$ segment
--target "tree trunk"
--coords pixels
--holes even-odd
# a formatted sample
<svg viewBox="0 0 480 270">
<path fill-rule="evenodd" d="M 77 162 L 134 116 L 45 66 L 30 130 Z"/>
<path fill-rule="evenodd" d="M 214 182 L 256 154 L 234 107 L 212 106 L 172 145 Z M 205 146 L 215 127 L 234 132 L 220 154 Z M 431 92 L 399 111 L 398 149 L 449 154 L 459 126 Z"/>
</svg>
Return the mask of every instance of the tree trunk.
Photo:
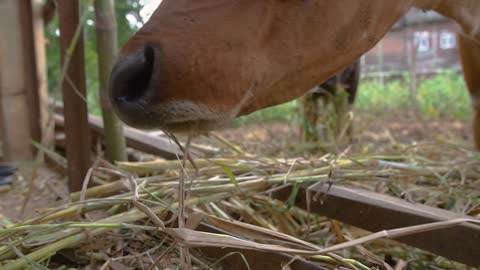
<svg viewBox="0 0 480 270">
<path fill-rule="evenodd" d="M 114 0 L 95 0 L 96 27 L 97 39 L 97 48 L 99 71 L 99 83 L 100 87 L 99 92 L 105 130 L 106 150 L 107 159 L 111 161 L 123 161 L 127 159 L 126 148 L 126 141 L 124 136 L 123 125 L 114 113 L 108 100 L 108 91 L 110 75 L 116 56 L 118 50 L 117 39 L 117 29 L 114 5 Z"/>
</svg>

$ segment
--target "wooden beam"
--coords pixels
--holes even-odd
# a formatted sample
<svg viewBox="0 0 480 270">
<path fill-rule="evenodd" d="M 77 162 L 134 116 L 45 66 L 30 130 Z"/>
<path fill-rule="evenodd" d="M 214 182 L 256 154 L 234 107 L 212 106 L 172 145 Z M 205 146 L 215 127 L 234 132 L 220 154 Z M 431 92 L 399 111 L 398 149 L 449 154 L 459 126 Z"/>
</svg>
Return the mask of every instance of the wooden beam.
<svg viewBox="0 0 480 270">
<path fill-rule="evenodd" d="M 62 89 L 64 105 L 66 143 L 66 153 L 68 164 L 68 168 L 69 188 L 71 192 L 78 191 L 81 189 L 84 178 L 91 164 L 90 157 L 90 138 L 88 122 L 88 114 L 86 100 L 86 84 L 83 29 L 79 28 L 80 22 L 80 7 L 79 0 L 57 0 L 60 23 L 60 36 L 62 63 L 62 69 L 66 70 L 66 75 L 62 82 Z M 72 51 L 69 50 L 72 43 L 74 47 Z"/>
<path fill-rule="evenodd" d="M 288 269 L 297 270 L 327 270 L 327 268 L 322 267 L 314 263 L 303 260 L 294 260 L 294 256 L 278 252 L 264 252 L 256 250 L 252 250 L 229 248 L 202 247 L 198 249 L 207 256 L 218 260 L 223 258 L 222 265 L 225 269 L 234 270 L 246 270 L 250 269 L 273 270 L 283 269 L 282 267 L 291 262 Z M 218 234 L 230 234 L 215 227 L 205 223 L 201 223 L 198 230 Z M 241 256 L 242 255 L 246 259 L 248 266 Z M 225 256 L 231 254 L 232 255 L 225 258 Z M 236 237 L 242 237 L 241 235 Z"/>
<path fill-rule="evenodd" d="M 172 142 L 167 139 L 156 136 L 152 136 L 147 133 L 140 130 L 128 127 L 125 127 L 124 130 L 125 135 L 127 138 L 127 146 L 141 151 L 147 153 L 151 154 L 171 160 L 176 159 L 179 157 L 183 157 L 183 154 L 178 146 Z M 105 135 L 105 130 L 102 122 L 100 118 L 93 116 L 89 116 L 89 122 L 94 132 L 103 136 Z"/>
<path fill-rule="evenodd" d="M 172 160 L 178 157 L 183 157 L 183 154 L 177 145 L 164 138 L 154 136 L 142 131 L 128 127 L 125 127 L 124 133 L 127 140 L 127 145 L 130 147 L 146 153 L 158 156 L 163 158 Z M 103 138 L 105 132 L 102 120 L 98 117 L 89 114 L 89 127 L 92 133 Z M 55 117 L 56 125 L 62 127 L 63 127 L 65 122 L 63 116 L 57 114 Z"/>
<path fill-rule="evenodd" d="M 410 203 L 400 199 L 368 191 L 342 186 L 323 184 L 309 186 L 303 186 L 298 194 L 295 204 L 307 210 L 307 197 L 319 198 L 310 202 L 310 211 L 374 232 L 447 220 L 468 217 L 448 211 L 419 204 Z M 395 239 L 398 241 L 474 267 L 480 266 L 480 226 L 472 224 L 462 224 L 457 226 Z M 284 201 L 288 199 L 291 189 L 285 189 L 274 193 L 274 197 Z"/>
</svg>

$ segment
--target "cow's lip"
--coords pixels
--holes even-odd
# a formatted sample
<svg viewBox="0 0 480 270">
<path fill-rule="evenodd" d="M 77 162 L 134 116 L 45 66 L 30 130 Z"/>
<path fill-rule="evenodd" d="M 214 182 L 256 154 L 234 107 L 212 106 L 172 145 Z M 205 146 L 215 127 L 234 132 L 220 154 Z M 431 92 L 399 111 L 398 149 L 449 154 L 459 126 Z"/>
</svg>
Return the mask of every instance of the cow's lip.
<svg viewBox="0 0 480 270">
<path fill-rule="evenodd" d="M 137 105 L 134 109 L 125 108 L 124 106 L 117 106 L 117 113 L 123 122 L 132 127 L 142 129 L 159 129 L 170 132 L 189 132 L 193 131 L 206 132 L 226 126 L 230 123 L 234 115 L 230 113 L 221 112 L 214 110 L 207 106 L 202 104 L 186 101 L 170 101 L 163 102 L 147 108 L 143 108 Z"/>
</svg>

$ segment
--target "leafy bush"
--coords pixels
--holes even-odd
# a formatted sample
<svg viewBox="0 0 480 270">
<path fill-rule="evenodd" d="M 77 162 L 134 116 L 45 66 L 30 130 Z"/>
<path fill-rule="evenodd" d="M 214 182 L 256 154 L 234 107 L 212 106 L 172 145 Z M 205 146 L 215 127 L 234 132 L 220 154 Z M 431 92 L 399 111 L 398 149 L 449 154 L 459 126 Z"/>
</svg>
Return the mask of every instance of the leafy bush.
<svg viewBox="0 0 480 270">
<path fill-rule="evenodd" d="M 248 123 L 266 121 L 290 121 L 296 117 L 298 109 L 298 104 L 297 99 L 293 101 L 289 102 L 261 110 L 248 115 L 237 118 L 234 122 L 235 125 L 240 125 Z"/>
<path fill-rule="evenodd" d="M 403 78 L 383 83 L 379 80 L 362 80 L 359 88 L 355 105 L 356 110 L 365 113 L 380 114 L 401 112 L 413 109 L 413 106 L 418 106 L 419 110 L 426 119 L 469 119 L 471 114 L 470 99 L 462 74 L 451 71 L 446 71 L 429 78 L 417 78 L 417 87 L 416 91 L 411 91 L 412 87 L 412 82 L 409 76 L 405 75 Z M 234 122 L 238 125 L 254 122 L 265 121 L 290 121 L 294 119 L 298 120 L 299 102 L 293 101 L 287 103 L 265 109 L 240 118 Z M 413 94 L 416 99 L 411 99 Z"/>
<path fill-rule="evenodd" d="M 440 74 L 428 80 L 423 81 L 418 88 L 417 97 L 418 102 L 422 111 L 426 116 L 434 118 L 443 118 L 468 119 L 471 114 L 470 98 L 464 81 L 462 76 L 453 72 L 445 72 L 447 73 Z"/>
<path fill-rule="evenodd" d="M 394 111 L 403 111 L 412 109 L 416 105 L 426 119 L 433 119 L 444 118 L 451 119 L 469 119 L 471 112 L 469 95 L 463 79 L 462 75 L 452 71 L 446 71 L 430 78 L 423 78 L 418 81 L 418 86 L 416 91 L 411 91 L 411 80 L 407 75 L 401 80 L 397 80 L 382 84 L 379 80 L 369 81 L 365 81 L 360 84 L 356 106 L 357 109 L 363 112 L 369 112 L 376 113 Z M 415 99 L 410 98 L 413 94 Z"/>
</svg>

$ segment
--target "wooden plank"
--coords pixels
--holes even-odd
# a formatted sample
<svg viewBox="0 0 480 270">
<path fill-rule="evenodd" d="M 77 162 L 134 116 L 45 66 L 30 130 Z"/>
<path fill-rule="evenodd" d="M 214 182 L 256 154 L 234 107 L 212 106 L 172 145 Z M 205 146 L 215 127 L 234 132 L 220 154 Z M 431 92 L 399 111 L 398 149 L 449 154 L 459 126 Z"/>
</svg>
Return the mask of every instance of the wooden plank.
<svg viewBox="0 0 480 270">
<path fill-rule="evenodd" d="M 31 15 L 31 10 L 25 9 L 25 0 L 20 1 L 14 0 L 5 0 L 0 2 L 0 114 L 2 126 L 0 127 L 2 134 L 5 159 L 9 161 L 18 161 L 31 160 L 33 156 L 33 148 L 31 144 L 32 133 L 30 115 L 34 113 L 29 105 L 28 98 L 28 94 L 33 92 L 31 81 L 32 80 L 31 65 L 35 65 L 31 62 L 27 48 L 32 39 L 31 25 L 24 21 Z"/>
<path fill-rule="evenodd" d="M 178 146 L 171 141 L 167 139 L 155 136 L 152 136 L 145 132 L 140 130 L 129 127 L 124 127 L 125 135 L 127 139 L 127 146 L 139 150 L 143 152 L 148 153 L 168 159 L 177 159 L 177 157 L 183 157 L 183 153 L 181 151 Z M 89 118 L 89 122 L 93 130 L 98 134 L 104 135 L 105 129 L 104 131 L 103 123 L 100 118 L 90 115 Z"/>
<path fill-rule="evenodd" d="M 142 131 L 128 127 L 125 127 L 124 133 L 127 140 L 127 146 L 138 150 L 147 153 L 158 156 L 163 158 L 172 160 L 178 157 L 183 157 L 183 153 L 182 153 L 177 145 L 165 138 L 154 136 Z M 98 117 L 89 114 L 88 120 L 90 130 L 95 134 L 99 136 L 104 136 L 104 131 L 103 124 L 102 120 Z M 64 126 L 64 120 L 63 116 L 55 114 L 56 124 L 60 126 Z"/>
<path fill-rule="evenodd" d="M 307 209 L 307 193 L 313 198 L 321 198 L 309 202 L 311 211 L 373 232 L 459 218 L 468 218 L 465 216 L 448 211 L 419 204 L 410 203 L 400 199 L 368 191 L 342 186 L 323 184 L 319 184 L 308 187 L 304 185 L 299 192 L 295 202 L 297 206 Z M 419 248 L 474 267 L 480 266 L 480 226 L 472 224 L 462 224 L 454 227 L 398 238 L 397 241 Z M 285 189 L 274 193 L 274 197 L 281 200 L 287 200 L 290 194 L 291 189 Z"/>
<path fill-rule="evenodd" d="M 80 23 L 80 7 L 79 0 L 58 0 L 57 4 L 60 21 L 60 39 L 61 47 L 62 69 L 66 69 L 66 75 L 62 82 L 62 89 L 64 104 L 65 127 L 66 139 L 66 154 L 68 162 L 68 170 L 69 188 L 71 192 L 78 191 L 81 189 L 84 178 L 91 164 L 90 157 L 90 140 L 87 105 L 85 100 L 86 94 L 86 81 L 85 68 L 84 45 L 83 28 L 78 32 L 78 39 L 74 40 Z M 71 44 L 75 45 L 69 56 Z"/>
<path fill-rule="evenodd" d="M 273 270 L 283 269 L 282 267 L 286 265 L 294 259 L 294 257 L 285 253 L 275 252 L 264 252 L 256 250 L 251 250 L 227 248 L 203 247 L 198 249 L 207 256 L 218 260 L 224 258 L 222 265 L 225 269 L 234 270 L 246 270 L 250 269 Z M 290 264 L 288 269 L 297 270 L 325 270 L 327 269 L 311 262 L 300 260 L 295 260 Z M 198 230 L 218 234 L 229 234 L 208 224 L 201 223 Z M 249 269 L 240 254 L 242 254 L 248 263 Z M 224 257 L 229 254 L 233 254 L 225 258 Z"/>
</svg>

